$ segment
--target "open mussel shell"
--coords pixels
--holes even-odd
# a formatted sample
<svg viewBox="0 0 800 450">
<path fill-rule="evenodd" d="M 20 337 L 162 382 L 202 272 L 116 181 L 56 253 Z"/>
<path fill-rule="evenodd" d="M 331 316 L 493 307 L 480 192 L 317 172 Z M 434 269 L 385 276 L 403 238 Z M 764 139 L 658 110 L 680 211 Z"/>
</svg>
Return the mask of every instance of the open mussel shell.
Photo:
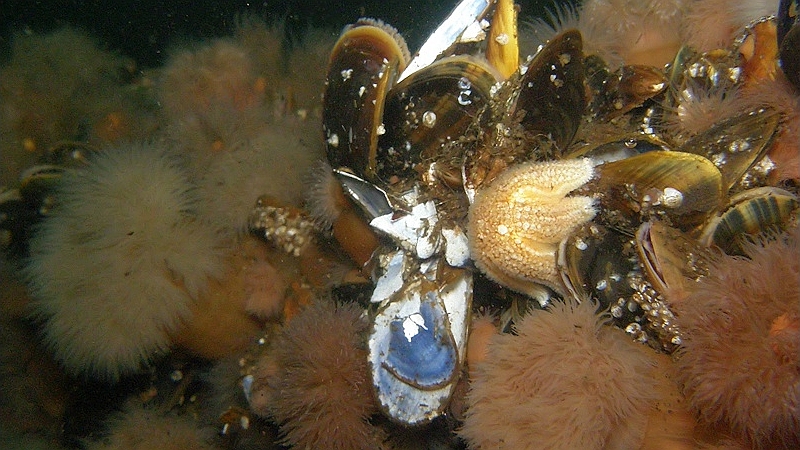
<svg viewBox="0 0 800 450">
<path fill-rule="evenodd" d="M 534 57 L 527 67 L 519 82 L 519 92 L 509 112 L 511 116 L 522 115 L 521 124 L 527 134 L 534 137 L 552 141 L 558 151 L 563 152 L 573 140 L 587 105 L 584 82 L 585 75 L 583 63 L 582 40 L 581 33 L 573 28 L 561 33 L 548 42 Z"/>
<path fill-rule="evenodd" d="M 619 217 L 611 217 L 611 221 L 620 220 L 616 225 L 626 228 L 633 224 L 638 227 L 641 217 L 658 216 L 665 216 L 682 229 L 687 230 L 704 222 L 709 212 L 714 210 L 722 203 L 725 193 L 722 184 L 722 176 L 716 166 L 704 157 L 690 153 L 658 150 L 644 153 L 628 158 L 597 165 L 598 175 L 595 181 L 591 182 L 590 191 L 600 193 L 600 201 L 606 210 L 621 214 Z"/>
<path fill-rule="evenodd" d="M 657 291 L 666 296 L 671 304 L 683 300 L 691 290 L 691 284 L 706 276 L 708 272 L 713 256 L 710 250 L 695 239 L 675 228 L 669 226 L 658 220 L 652 220 L 643 223 L 637 231 L 636 236 L 636 247 L 646 275 L 650 282 Z"/>
<path fill-rule="evenodd" d="M 377 142 L 382 129 L 382 118 L 386 94 L 408 61 L 408 51 L 395 29 L 374 20 L 362 19 L 345 30 L 332 51 L 329 65 L 323 104 L 323 126 L 329 164 L 335 168 L 347 167 L 357 175 L 371 177 L 375 171 Z"/>
<path fill-rule="evenodd" d="M 389 293 L 389 298 L 377 299 L 385 303 L 377 312 L 368 342 L 370 369 L 379 404 L 384 412 L 392 419 L 404 425 L 413 425 L 427 422 L 443 413 L 455 387 L 464 361 L 472 293 L 472 276 L 468 270 L 448 268 L 439 264 L 436 281 L 429 280 L 420 272 L 403 279 L 401 286 Z M 405 258 L 398 252 L 399 259 Z M 385 292 L 382 288 L 375 292 Z"/>
<path fill-rule="evenodd" d="M 635 237 L 595 223 L 588 223 L 561 242 L 557 257 L 559 270 L 569 292 L 581 301 L 590 299 L 597 302 L 600 310 L 607 311 L 614 325 L 626 331 L 633 339 L 663 350 L 672 351 L 681 341 L 673 315 L 659 293 L 648 280 L 642 269 L 637 250 Z"/>
<path fill-rule="evenodd" d="M 560 243 L 557 255 L 557 264 L 563 281 L 569 293 L 575 298 L 581 301 L 593 300 L 597 302 L 600 310 L 608 311 L 614 323 L 621 328 L 644 328 L 643 312 L 637 303 L 631 299 L 635 291 L 631 286 L 631 279 L 642 277 L 633 239 L 629 236 L 596 223 L 590 222 L 577 230 Z"/>
<path fill-rule="evenodd" d="M 590 222 L 578 229 L 560 243 L 557 255 L 557 264 L 565 286 L 572 296 L 580 300 L 593 299 L 598 301 L 601 306 L 608 307 L 619 295 L 620 289 L 624 290 L 624 275 L 637 267 L 636 256 L 629 237 L 594 222 Z"/>
<path fill-rule="evenodd" d="M 790 192 L 774 187 L 761 187 L 742 192 L 732 197 L 727 208 L 719 214 L 711 218 L 706 226 L 700 239 L 707 246 L 713 245 L 732 255 L 744 255 L 741 245 L 743 240 L 749 239 L 764 233 L 780 231 L 788 228 L 790 224 L 797 222 L 798 206 L 798 198 Z"/>
<path fill-rule="evenodd" d="M 759 108 L 722 121 L 716 124 L 710 129 L 691 138 L 678 148 L 679 151 L 701 155 L 710 160 L 718 167 L 722 175 L 723 188 L 727 191 L 734 187 L 755 164 L 760 161 L 769 148 L 777 132 L 780 120 L 780 113 L 775 110 L 766 108 Z"/>
<path fill-rule="evenodd" d="M 424 158 L 433 159 L 441 154 L 442 145 L 447 141 L 462 136 L 467 128 L 485 111 L 491 95 L 492 88 L 501 76 L 485 62 L 466 55 L 459 55 L 441 59 L 409 76 L 392 88 L 388 95 L 382 120 L 387 125 L 379 137 L 376 164 L 377 177 L 385 180 L 395 177 L 406 178 L 415 174 L 416 165 Z"/>
</svg>

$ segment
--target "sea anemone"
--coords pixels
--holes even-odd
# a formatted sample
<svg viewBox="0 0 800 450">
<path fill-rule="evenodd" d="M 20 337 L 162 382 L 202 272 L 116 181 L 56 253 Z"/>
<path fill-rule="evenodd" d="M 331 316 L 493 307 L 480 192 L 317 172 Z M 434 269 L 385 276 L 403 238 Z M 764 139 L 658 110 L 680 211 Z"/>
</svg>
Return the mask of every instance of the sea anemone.
<svg viewBox="0 0 800 450">
<path fill-rule="evenodd" d="M 696 0 L 686 2 L 686 9 L 681 26 L 681 32 L 687 44 L 700 51 L 705 52 L 721 48 L 726 48 L 732 45 L 737 35 L 743 32 L 745 27 L 753 21 L 777 13 L 777 3 L 771 0 L 752 0 L 736 2 L 732 2 L 725 0 Z"/>
<path fill-rule="evenodd" d="M 257 75 L 248 51 L 232 39 L 219 39 L 196 49 L 186 49 L 174 53 L 165 66 L 160 83 L 159 98 L 164 107 L 168 125 L 167 134 L 181 151 L 191 156 L 191 162 L 201 170 L 212 154 L 230 150 L 261 131 L 261 126 L 270 115 L 265 99 L 268 80 Z"/>
<path fill-rule="evenodd" d="M 552 5 L 552 9 L 547 9 L 547 18 L 541 18 L 537 17 L 519 21 L 519 37 L 520 55 L 524 57 L 535 54 L 540 46 L 545 44 L 551 39 L 562 32 L 574 28 L 579 28 L 579 15 L 578 8 L 569 3 L 556 3 Z"/>
<path fill-rule="evenodd" d="M 269 81 L 268 101 L 273 107 L 273 112 L 289 115 L 303 116 L 309 114 L 320 115 L 321 95 L 324 88 L 326 70 L 307 70 L 312 67 L 318 68 L 327 66 L 332 48 L 339 34 L 338 30 L 330 29 L 308 28 L 303 31 L 301 36 L 295 36 L 289 40 L 285 39 L 285 25 L 282 21 L 267 23 L 261 17 L 245 16 L 238 21 L 235 32 L 235 39 L 241 48 L 247 51 L 254 66 L 260 69 L 263 77 Z"/>
<path fill-rule="evenodd" d="M 196 50 L 187 50 L 175 53 L 165 65 L 160 97 L 165 110 L 170 117 L 179 117 L 190 115 L 200 115 L 212 108 L 224 105 L 240 110 L 247 108 L 257 103 L 259 99 L 255 84 L 256 79 L 248 52 L 235 42 L 228 39 L 219 39 Z"/>
<path fill-rule="evenodd" d="M 199 356 L 209 359 L 218 359 L 247 348 L 261 332 L 265 321 L 279 317 L 282 313 L 286 289 L 284 278 L 268 260 L 266 244 L 253 236 L 243 236 L 231 250 L 231 254 L 226 261 L 226 266 L 230 268 L 220 280 L 210 280 L 205 291 L 191 304 L 191 316 L 177 331 L 173 338 L 175 344 Z"/>
<path fill-rule="evenodd" d="M 733 5 L 728 0 L 699 0 L 689 2 L 681 26 L 682 34 L 688 44 L 700 51 L 709 51 L 730 46 L 733 42 L 735 33 L 739 31 L 729 10 Z"/>
<path fill-rule="evenodd" d="M 67 378 L 54 361 L 49 353 L 41 348 L 36 341 L 34 331 L 26 321 L 3 317 L 0 312 L 0 375 L 0 384 L 2 388 L 0 395 L 0 421 L 3 427 L 23 433 L 35 433 L 55 439 L 62 431 L 68 395 Z M 0 432 L 0 443 L 6 443 Z"/>
<path fill-rule="evenodd" d="M 316 121 L 285 117 L 261 123 L 259 134 L 236 143 L 230 151 L 214 153 L 206 166 L 195 166 L 194 170 L 203 204 L 200 214 L 208 220 L 218 229 L 230 235 L 239 235 L 246 231 L 249 214 L 260 196 L 268 196 L 282 203 L 296 206 L 302 203 L 305 187 L 303 179 L 315 162 L 323 157 L 323 146 L 318 134 L 322 126 Z"/>
<path fill-rule="evenodd" d="M 254 66 L 264 71 L 266 76 L 271 79 L 280 73 L 285 60 L 284 41 L 286 34 L 285 24 L 281 21 L 269 24 L 262 18 L 251 14 L 245 14 L 237 17 L 234 33 L 234 40 L 240 48 L 247 52 Z"/>
<path fill-rule="evenodd" d="M 279 424 L 283 443 L 302 448 L 349 449 L 377 449 L 383 435 L 366 421 L 378 410 L 371 387 L 364 336 L 369 326 L 362 316 L 362 309 L 356 304 L 336 304 L 329 300 L 319 299 L 302 311 L 288 323 L 271 344 L 270 350 L 257 365 L 254 377 L 252 398 L 266 409 L 259 412 L 269 415 Z M 262 402 L 258 398 L 270 398 L 269 402 Z"/>
<path fill-rule="evenodd" d="M 732 86 L 727 88 L 721 86 L 709 88 L 695 85 L 674 93 L 679 98 L 678 103 L 675 107 L 665 107 L 669 113 L 665 117 L 664 130 L 676 142 L 680 144 L 690 138 L 707 130 L 722 120 L 728 119 L 740 113 L 745 107 L 736 89 Z"/>
<path fill-rule="evenodd" d="M 93 442 L 86 442 L 86 450 L 183 450 L 187 449 L 198 450 L 210 450 L 218 448 L 213 444 L 214 436 L 214 430 L 210 428 L 202 428 L 188 415 L 163 414 L 156 409 L 130 401 L 125 407 L 123 411 L 107 422 L 108 436 Z"/>
<path fill-rule="evenodd" d="M 645 1 L 617 0 L 588 0 L 581 5 L 579 28 L 583 33 L 590 52 L 595 52 L 613 65 L 622 62 L 626 64 L 646 64 L 660 67 L 671 61 L 682 44 L 678 33 L 684 0 L 649 0 Z"/>
<path fill-rule="evenodd" d="M 34 299 L 31 304 L 34 315 L 42 321 L 45 340 L 69 372 L 114 380 L 137 369 L 171 344 L 168 335 L 188 316 L 192 302 L 206 286 L 208 279 L 219 275 L 222 269 L 220 253 L 222 245 L 213 230 L 198 219 L 194 213 L 197 206 L 193 188 L 181 167 L 162 148 L 147 144 L 107 150 L 94 156 L 87 167 L 65 172 L 56 192 L 57 206 L 35 231 L 30 243 L 30 256 L 24 271 Z"/>
<path fill-rule="evenodd" d="M 487 359 L 473 368 L 466 417 L 460 434 L 474 449 L 521 448 L 575 449 L 602 449 L 611 440 L 625 448 L 637 448 L 641 443 L 645 417 L 650 404 L 654 381 L 650 372 L 655 365 L 650 350 L 633 342 L 623 331 L 605 325 L 605 318 L 595 312 L 596 306 L 590 302 L 576 302 L 554 303 L 548 311 L 534 310 L 515 326 L 516 335 L 509 334 L 495 335 L 489 342 Z"/>
<path fill-rule="evenodd" d="M 0 152 L 2 159 L 0 166 L 0 185 L 15 185 L 21 171 L 37 161 L 49 149 L 59 142 L 66 140 L 87 140 L 94 145 L 118 142 L 120 138 L 132 139 L 142 137 L 152 129 L 153 122 L 149 113 L 141 100 L 147 96 L 145 89 L 132 90 L 119 75 L 133 66 L 131 62 L 118 55 L 102 50 L 96 41 L 79 30 L 65 27 L 44 35 L 21 32 L 15 33 L 11 42 L 10 57 L 0 68 Z"/>
<path fill-rule="evenodd" d="M 683 343 L 677 363 L 684 392 L 690 404 L 703 422 L 720 428 L 756 448 L 797 448 L 800 442 L 800 335 L 800 245 L 796 229 L 793 234 L 784 234 L 747 245 L 747 258 L 724 256 L 711 267 L 709 275 L 701 280 L 686 301 L 674 306 L 683 332 Z"/>
<path fill-rule="evenodd" d="M 800 98 L 791 85 L 782 75 L 770 80 L 762 80 L 742 91 L 742 100 L 746 107 L 770 107 L 782 113 L 782 125 L 779 130 L 774 143 L 768 154 L 770 158 L 775 164 L 774 173 L 770 175 L 770 180 L 800 180 Z"/>
<path fill-rule="evenodd" d="M 329 61 L 331 51 L 339 35 L 338 30 L 320 29 L 306 29 L 302 39 L 292 45 L 288 52 L 288 62 L 285 66 L 287 71 L 283 78 L 288 84 L 287 89 L 292 96 L 292 102 L 295 110 L 289 110 L 298 114 L 306 113 L 319 115 L 321 113 L 322 93 L 324 89 L 326 74 L 325 70 L 307 70 L 308 67 L 326 67 Z"/>
<path fill-rule="evenodd" d="M 308 173 L 306 183 L 309 187 L 306 192 L 305 206 L 311 216 L 318 224 L 321 229 L 325 230 L 330 229 L 343 210 L 349 207 L 341 187 L 340 183 L 335 176 L 330 165 L 325 161 L 319 160 Z"/>
<path fill-rule="evenodd" d="M 192 180 L 198 184 L 204 207 L 199 213 L 229 237 L 239 235 L 246 231 L 248 214 L 260 196 L 266 195 L 288 204 L 299 205 L 303 197 L 303 177 L 315 161 L 323 157 L 323 143 L 320 138 L 320 114 L 299 115 L 286 109 L 286 100 L 279 91 L 291 88 L 300 78 L 290 78 L 283 71 L 280 54 L 280 29 L 267 27 L 264 23 L 254 19 L 244 19 L 240 25 L 237 39 L 220 39 L 196 49 L 186 49 L 176 53 L 165 66 L 160 92 L 168 123 L 167 136 L 186 157 Z M 320 66 L 314 61 L 297 62 L 303 67 Z M 323 90 L 323 81 L 319 81 L 318 92 Z M 255 39 L 260 37 L 262 41 L 256 46 Z M 261 49 L 258 45 L 278 48 Z"/>
</svg>

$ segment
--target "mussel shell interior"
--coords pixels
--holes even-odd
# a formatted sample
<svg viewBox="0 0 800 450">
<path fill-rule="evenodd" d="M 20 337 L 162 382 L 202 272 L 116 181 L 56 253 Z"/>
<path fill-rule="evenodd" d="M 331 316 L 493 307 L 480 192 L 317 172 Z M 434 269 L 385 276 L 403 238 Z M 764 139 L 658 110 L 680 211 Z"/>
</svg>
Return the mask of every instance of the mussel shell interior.
<svg viewBox="0 0 800 450">
<path fill-rule="evenodd" d="M 403 382 L 422 389 L 438 388 L 447 384 L 455 374 L 458 358 L 455 343 L 447 325 L 446 313 L 433 294 L 428 294 L 421 303 L 418 314 L 392 321 L 390 325 L 391 336 L 387 355 L 384 364 L 387 370 Z"/>
<path fill-rule="evenodd" d="M 643 222 L 636 234 L 636 245 L 638 254 L 648 280 L 658 292 L 663 294 L 669 292 L 671 301 L 679 301 L 690 291 L 689 284 L 707 275 L 713 257 L 710 250 L 695 239 L 675 228 L 669 226 L 658 220 Z"/>
</svg>

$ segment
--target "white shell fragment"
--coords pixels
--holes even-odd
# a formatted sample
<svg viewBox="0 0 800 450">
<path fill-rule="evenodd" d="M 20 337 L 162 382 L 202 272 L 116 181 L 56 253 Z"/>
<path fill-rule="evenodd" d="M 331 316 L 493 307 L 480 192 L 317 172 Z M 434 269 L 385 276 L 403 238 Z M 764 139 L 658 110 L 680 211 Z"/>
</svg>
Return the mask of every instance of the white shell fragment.
<svg viewBox="0 0 800 450">
<path fill-rule="evenodd" d="M 339 169 L 333 169 L 334 174 L 341 184 L 344 191 L 368 216 L 372 218 L 392 212 L 392 206 L 385 191 L 353 174 Z"/>
<path fill-rule="evenodd" d="M 446 50 L 459 41 L 466 31 L 470 31 L 469 36 L 474 36 L 475 22 L 480 29 L 480 20 L 488 11 L 493 2 L 486 0 L 462 0 L 451 13 L 429 37 L 397 80 L 398 83 L 416 71 L 431 64 L 434 60 Z"/>
<path fill-rule="evenodd" d="M 396 250 L 398 251 L 379 257 L 387 262 L 383 268 L 385 272 L 378 279 L 372 294 L 371 299 L 371 303 L 381 303 L 389 299 L 402 288 L 404 280 L 403 274 L 406 270 L 406 262 L 407 254 L 402 250 Z M 384 266 L 382 260 L 380 265 Z"/>
<path fill-rule="evenodd" d="M 387 214 L 377 217 L 371 221 L 370 225 L 377 230 L 391 237 L 398 245 L 422 259 L 430 258 L 439 250 L 440 236 L 436 231 L 437 213 L 434 201 L 429 201 L 424 203 L 413 206 L 411 212 L 398 218 L 394 213 Z"/>
<path fill-rule="evenodd" d="M 251 373 L 242 378 L 241 382 L 242 388 L 243 393 L 248 403 L 250 403 L 253 391 L 254 377 Z"/>
<path fill-rule="evenodd" d="M 470 254 L 467 236 L 463 229 L 457 225 L 454 225 L 453 228 L 442 228 L 441 232 L 445 242 L 445 258 L 448 264 L 455 267 L 463 267 L 469 262 Z"/>
</svg>

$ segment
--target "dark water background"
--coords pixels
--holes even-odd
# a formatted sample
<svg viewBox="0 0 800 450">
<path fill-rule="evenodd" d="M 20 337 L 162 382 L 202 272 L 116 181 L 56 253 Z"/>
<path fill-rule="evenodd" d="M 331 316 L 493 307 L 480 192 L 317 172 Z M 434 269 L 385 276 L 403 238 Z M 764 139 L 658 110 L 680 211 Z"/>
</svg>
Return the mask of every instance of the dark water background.
<svg viewBox="0 0 800 450">
<path fill-rule="evenodd" d="M 454 0 L 355 0 L 337 1 L 315 0 L 254 1 L 238 0 L 145 0 L 0 0 L 0 51 L 8 48 L 10 36 L 16 31 L 25 30 L 45 32 L 64 25 L 77 26 L 87 31 L 109 48 L 134 58 L 143 66 L 154 66 L 162 64 L 167 48 L 186 40 L 228 35 L 235 26 L 237 14 L 252 14 L 272 20 L 285 19 L 288 39 L 295 37 L 308 26 L 329 27 L 335 32 L 362 16 L 380 18 L 396 27 L 404 35 L 411 49 L 417 49 L 424 39 L 458 2 Z M 552 7 L 554 0 L 516 0 L 521 8 L 521 17 L 541 17 L 546 7 Z"/>
</svg>

